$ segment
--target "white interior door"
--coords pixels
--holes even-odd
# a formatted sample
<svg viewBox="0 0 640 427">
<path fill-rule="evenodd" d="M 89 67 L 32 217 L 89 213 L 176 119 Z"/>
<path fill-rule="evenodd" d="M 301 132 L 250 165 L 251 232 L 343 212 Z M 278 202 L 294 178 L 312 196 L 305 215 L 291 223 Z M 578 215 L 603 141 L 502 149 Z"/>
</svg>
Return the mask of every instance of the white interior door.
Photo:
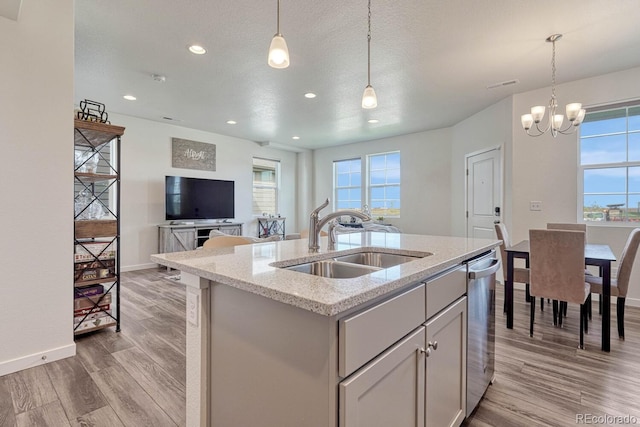
<svg viewBox="0 0 640 427">
<path fill-rule="evenodd" d="M 495 238 L 494 222 L 500 220 L 502 208 L 501 204 L 502 196 L 502 159 L 500 147 L 472 154 L 466 156 L 467 192 L 466 198 L 467 232 L 467 237 L 480 238 Z"/>
</svg>

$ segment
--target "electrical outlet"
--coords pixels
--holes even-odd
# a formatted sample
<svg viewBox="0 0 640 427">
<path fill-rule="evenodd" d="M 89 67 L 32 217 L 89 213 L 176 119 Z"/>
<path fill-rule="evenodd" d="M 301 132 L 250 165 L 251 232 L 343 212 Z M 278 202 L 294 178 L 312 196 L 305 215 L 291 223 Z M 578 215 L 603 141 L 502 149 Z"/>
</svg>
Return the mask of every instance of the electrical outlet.
<svg viewBox="0 0 640 427">
<path fill-rule="evenodd" d="M 197 327 L 198 325 L 199 294 L 188 292 L 187 293 L 186 306 L 187 314 L 186 312 L 187 317 L 187 321 L 192 325 Z"/>
<path fill-rule="evenodd" d="M 542 211 L 542 202 L 540 201 L 530 201 L 530 211 Z"/>
</svg>

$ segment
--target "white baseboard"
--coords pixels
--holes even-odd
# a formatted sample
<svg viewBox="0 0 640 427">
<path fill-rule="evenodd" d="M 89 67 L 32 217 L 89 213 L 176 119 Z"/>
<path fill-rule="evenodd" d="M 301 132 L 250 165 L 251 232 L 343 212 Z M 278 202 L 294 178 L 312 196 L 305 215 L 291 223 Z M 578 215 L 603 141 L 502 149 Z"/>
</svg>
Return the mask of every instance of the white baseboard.
<svg viewBox="0 0 640 427">
<path fill-rule="evenodd" d="M 121 272 L 125 272 L 141 270 L 154 268 L 158 268 L 158 264 L 154 263 L 150 263 L 146 264 L 142 264 L 126 266 L 121 267 Z"/>
<path fill-rule="evenodd" d="M 11 360 L 0 362 L 0 377 L 12 373 L 66 358 L 69 357 L 75 356 L 76 352 L 76 344 L 74 343 L 69 345 L 53 349 L 43 351 Z"/>
</svg>

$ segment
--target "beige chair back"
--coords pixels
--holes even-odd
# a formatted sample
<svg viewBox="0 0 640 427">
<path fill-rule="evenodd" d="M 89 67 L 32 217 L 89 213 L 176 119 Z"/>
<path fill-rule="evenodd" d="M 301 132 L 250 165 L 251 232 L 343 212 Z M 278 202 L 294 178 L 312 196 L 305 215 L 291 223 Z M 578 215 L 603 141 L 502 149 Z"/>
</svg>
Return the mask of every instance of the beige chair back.
<svg viewBox="0 0 640 427">
<path fill-rule="evenodd" d="M 587 229 L 587 228 L 586 224 L 570 223 L 547 223 L 547 229 L 552 230 L 550 229 L 560 230 L 577 231 L 581 231 L 586 233 Z"/>
<path fill-rule="evenodd" d="M 618 266 L 617 277 L 616 275 L 618 291 L 620 297 L 626 297 L 629 285 L 630 277 L 636 255 L 640 242 L 640 228 L 636 228 L 630 233 L 621 256 Z"/>
<path fill-rule="evenodd" d="M 585 233 L 578 231 L 554 230 L 529 230 L 530 244 L 530 292 L 532 296 L 542 297 L 579 304 L 583 304 L 590 291 L 590 287 L 585 282 L 584 275 Z"/>
<path fill-rule="evenodd" d="M 240 236 L 234 236 L 226 235 L 224 236 L 219 236 L 210 238 L 203 243 L 203 248 L 208 248 L 229 247 L 233 246 L 251 244 L 251 240 L 245 238 Z"/>
<path fill-rule="evenodd" d="M 505 225 L 501 223 L 496 223 L 495 228 L 497 238 L 503 242 L 500 246 L 500 251 L 502 263 L 503 275 L 506 281 L 507 275 L 507 256 L 505 248 L 508 246 L 511 246 L 509 235 Z"/>
</svg>

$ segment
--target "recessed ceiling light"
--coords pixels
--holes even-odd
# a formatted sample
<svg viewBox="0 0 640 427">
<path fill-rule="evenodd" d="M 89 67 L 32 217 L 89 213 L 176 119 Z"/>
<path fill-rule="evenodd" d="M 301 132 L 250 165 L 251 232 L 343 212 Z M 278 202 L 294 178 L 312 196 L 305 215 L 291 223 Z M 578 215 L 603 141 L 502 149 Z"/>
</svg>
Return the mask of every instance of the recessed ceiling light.
<svg viewBox="0 0 640 427">
<path fill-rule="evenodd" d="M 225 122 L 230 125 L 234 125 L 238 123 L 237 122 L 233 120 L 229 120 Z"/>
<path fill-rule="evenodd" d="M 304 94 L 305 97 L 311 99 L 316 97 L 316 94 L 311 92 L 309 92 Z"/>
<path fill-rule="evenodd" d="M 123 98 L 127 100 L 133 101 L 137 99 L 135 96 L 131 95 L 124 95 Z"/>
<path fill-rule="evenodd" d="M 370 119 L 369 118 L 368 123 L 373 124 L 379 123 L 379 120 L 377 119 Z"/>
<path fill-rule="evenodd" d="M 191 52 L 198 55 L 201 55 L 206 53 L 206 49 L 204 47 L 197 45 L 192 45 L 188 48 L 190 52 Z"/>
<path fill-rule="evenodd" d="M 300 138 L 299 136 L 293 136 L 292 139 L 297 140 L 301 139 Z"/>
</svg>

